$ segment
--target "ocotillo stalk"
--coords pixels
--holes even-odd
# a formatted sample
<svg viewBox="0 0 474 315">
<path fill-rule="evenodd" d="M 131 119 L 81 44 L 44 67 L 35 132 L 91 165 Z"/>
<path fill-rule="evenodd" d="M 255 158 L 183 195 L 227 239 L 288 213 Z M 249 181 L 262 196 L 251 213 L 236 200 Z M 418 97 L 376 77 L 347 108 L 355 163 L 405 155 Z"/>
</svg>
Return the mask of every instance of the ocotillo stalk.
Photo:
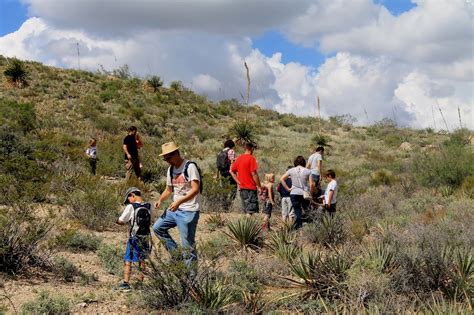
<svg viewBox="0 0 474 315">
<path fill-rule="evenodd" d="M 249 68 L 245 60 L 244 61 L 244 65 L 246 69 L 247 86 L 246 101 L 246 105 L 250 104 L 249 103 L 250 86 L 250 81 Z"/>
<path fill-rule="evenodd" d="M 443 120 L 446 127 L 446 131 L 449 132 L 449 129 L 443 113 L 440 106 L 438 102 L 438 100 L 436 100 L 437 105 Z"/>
<path fill-rule="evenodd" d="M 458 113 L 459 119 L 460 127 L 462 130 L 462 124 L 461 115 L 460 108 L 458 105 Z"/>
<path fill-rule="evenodd" d="M 318 115 L 318 125 L 319 133 L 321 133 L 321 118 L 320 103 L 320 99 L 318 94 L 317 99 Z"/>
</svg>

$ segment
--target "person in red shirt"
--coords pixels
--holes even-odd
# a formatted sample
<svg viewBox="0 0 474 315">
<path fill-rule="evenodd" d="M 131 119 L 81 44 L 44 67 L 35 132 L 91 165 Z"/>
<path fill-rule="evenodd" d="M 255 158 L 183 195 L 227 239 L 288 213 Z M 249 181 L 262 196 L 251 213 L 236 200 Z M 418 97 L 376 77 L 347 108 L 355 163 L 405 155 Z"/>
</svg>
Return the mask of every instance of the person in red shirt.
<svg viewBox="0 0 474 315">
<path fill-rule="evenodd" d="M 257 171 L 258 169 L 257 162 L 253 154 L 255 147 L 252 142 L 247 142 L 245 145 L 245 153 L 239 156 L 233 164 L 232 164 L 230 173 L 238 185 L 242 202 L 243 211 L 248 215 L 258 212 L 259 208 L 258 203 L 258 192 L 260 191 L 261 185 Z"/>
</svg>

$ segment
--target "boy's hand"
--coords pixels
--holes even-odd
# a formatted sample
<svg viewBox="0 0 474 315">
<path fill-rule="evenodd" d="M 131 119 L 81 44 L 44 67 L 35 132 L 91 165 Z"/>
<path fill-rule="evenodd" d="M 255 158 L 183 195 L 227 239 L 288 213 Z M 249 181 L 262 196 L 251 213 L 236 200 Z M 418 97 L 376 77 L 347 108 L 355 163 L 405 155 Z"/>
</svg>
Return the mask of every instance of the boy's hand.
<svg viewBox="0 0 474 315">
<path fill-rule="evenodd" d="M 161 200 L 159 200 L 155 202 L 154 207 L 158 209 L 159 208 L 161 204 Z"/>
<path fill-rule="evenodd" d="M 178 209 L 180 204 L 179 201 L 173 201 L 168 207 L 168 209 L 172 211 L 173 212 L 174 212 Z"/>
</svg>

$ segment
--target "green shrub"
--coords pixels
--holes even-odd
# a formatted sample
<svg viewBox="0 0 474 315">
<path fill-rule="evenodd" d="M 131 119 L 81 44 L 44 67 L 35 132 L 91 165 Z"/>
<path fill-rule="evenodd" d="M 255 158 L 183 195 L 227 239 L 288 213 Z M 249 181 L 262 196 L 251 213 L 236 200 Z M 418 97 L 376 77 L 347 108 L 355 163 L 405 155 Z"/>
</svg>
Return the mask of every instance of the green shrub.
<svg viewBox="0 0 474 315">
<path fill-rule="evenodd" d="M 146 274 L 148 281 L 144 283 L 142 290 L 141 295 L 146 306 L 150 308 L 160 310 L 167 309 L 171 309 L 183 304 L 187 301 L 190 295 L 189 293 L 195 282 L 188 269 L 182 260 L 172 261 L 168 263 L 155 256 L 150 262 L 148 270 Z"/>
<path fill-rule="evenodd" d="M 124 248 L 122 248 L 105 244 L 102 244 L 97 251 L 97 254 L 104 268 L 110 273 L 116 275 L 123 275 L 123 260 Z"/>
<path fill-rule="evenodd" d="M 59 257 L 55 259 L 54 263 L 54 267 L 55 273 L 56 275 L 61 277 L 65 282 L 73 282 L 75 277 L 79 275 L 80 273 L 79 269 L 71 262 L 65 258 L 63 257 Z"/>
<path fill-rule="evenodd" d="M 243 293 L 254 294 L 258 293 L 262 291 L 264 287 L 264 283 L 266 275 L 258 272 L 258 270 L 251 264 L 247 261 L 242 259 L 235 259 L 231 260 L 229 270 L 229 275 L 231 282 L 235 286 L 236 292 Z"/>
<path fill-rule="evenodd" d="M 71 193 L 67 196 L 67 201 L 70 207 L 69 216 L 76 219 L 90 229 L 101 230 L 115 223 L 117 216 L 117 206 L 120 205 L 120 196 L 114 187 L 98 181 L 91 180 L 86 186 L 80 187 L 76 187 L 76 190 Z"/>
<path fill-rule="evenodd" d="M 469 144 L 470 142 L 471 131 L 470 130 L 466 128 L 461 128 L 463 129 L 458 129 L 452 132 L 449 136 L 449 139 L 443 144 L 450 146 L 450 145 L 465 146 Z"/>
<path fill-rule="evenodd" d="M 297 242 L 296 234 L 290 228 L 284 228 L 277 230 L 270 234 L 270 236 L 266 245 L 272 250 L 275 255 L 284 261 L 288 263 L 292 263 L 294 259 L 300 256 L 302 252 L 302 248 Z"/>
<path fill-rule="evenodd" d="M 429 187 L 451 186 L 453 188 L 458 188 L 463 182 L 464 178 L 474 175 L 474 153 L 469 149 L 471 148 L 455 145 L 451 145 L 449 146 L 443 146 L 438 152 L 427 152 L 420 156 L 416 156 L 413 165 L 413 172 L 418 182 L 424 186 Z"/>
<path fill-rule="evenodd" d="M 101 238 L 98 237 L 91 234 L 85 234 L 75 230 L 65 230 L 62 234 L 58 235 L 53 242 L 53 246 L 66 249 L 76 252 L 83 251 L 96 251 L 101 243 Z"/>
<path fill-rule="evenodd" d="M 6 69 L 5 69 L 3 73 L 9 83 L 17 87 L 23 87 L 28 85 L 28 78 L 29 74 L 24 62 L 21 61 L 15 58 L 14 59 L 10 59 L 10 61 Z"/>
<path fill-rule="evenodd" d="M 397 177 L 390 171 L 385 169 L 381 169 L 376 171 L 371 174 L 370 184 L 374 186 L 384 185 L 388 186 L 392 186 L 394 184 L 398 181 Z"/>
<path fill-rule="evenodd" d="M 43 314 L 47 315 L 64 314 L 70 314 L 71 302 L 67 298 L 62 295 L 51 296 L 48 291 L 41 291 L 38 296 L 34 301 L 28 302 L 22 305 L 21 309 L 21 313 L 26 315 L 31 314 Z"/>
<path fill-rule="evenodd" d="M 220 213 L 213 213 L 215 214 L 211 214 L 206 220 L 206 223 L 210 231 L 214 231 L 219 228 L 221 228 L 225 226 L 225 220 Z"/>
<path fill-rule="evenodd" d="M 205 183 L 203 190 L 202 197 L 202 208 L 209 212 L 228 212 L 230 209 L 233 201 L 232 196 L 233 191 L 236 186 L 232 186 L 226 178 L 214 179 L 210 174 L 204 174 L 203 182 Z"/>
<path fill-rule="evenodd" d="M 0 120 L 5 130 L 8 126 L 8 132 L 11 133 L 15 131 L 20 131 L 25 134 L 35 129 L 36 128 L 37 120 L 35 107 L 29 103 L 19 103 L 13 100 L 6 99 L 4 98 L 0 98 Z"/>
<path fill-rule="evenodd" d="M 229 222 L 227 226 L 228 226 L 229 232 L 224 232 L 227 236 L 231 238 L 241 249 L 259 249 L 262 244 L 262 240 L 260 234 L 262 228 L 261 223 L 256 220 L 252 218 L 245 217 L 233 222 Z"/>
<path fill-rule="evenodd" d="M 182 91 L 183 89 L 183 85 L 181 81 L 172 81 L 170 84 L 170 89 L 171 89 L 175 91 Z"/>
<path fill-rule="evenodd" d="M 163 81 L 159 76 L 153 75 L 155 76 L 152 76 L 146 81 L 148 86 L 150 86 L 152 89 L 153 87 L 154 92 L 158 92 L 161 86 L 162 88 L 163 84 Z"/>
<path fill-rule="evenodd" d="M 198 243 L 198 249 L 199 255 L 205 259 L 213 261 L 217 259 L 222 256 L 225 256 L 230 244 L 228 239 L 224 238 L 220 235 L 209 239 L 207 241 Z"/>
<path fill-rule="evenodd" d="M 43 266 L 47 264 L 48 258 L 48 252 L 42 249 L 42 245 L 52 227 L 52 215 L 42 218 L 35 217 L 33 209 L 25 204 L 16 204 L 9 208 L 4 207 L 0 209 L 0 240 L 2 240 L 2 244 L 0 248 L 0 272 L 11 274 L 17 274 L 32 266 Z"/>
</svg>

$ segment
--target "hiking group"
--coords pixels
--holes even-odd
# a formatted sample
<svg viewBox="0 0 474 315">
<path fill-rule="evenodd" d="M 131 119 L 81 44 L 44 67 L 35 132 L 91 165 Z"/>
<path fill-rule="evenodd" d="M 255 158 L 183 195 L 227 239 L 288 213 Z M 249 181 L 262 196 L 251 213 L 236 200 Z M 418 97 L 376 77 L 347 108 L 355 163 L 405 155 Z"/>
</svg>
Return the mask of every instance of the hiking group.
<svg viewBox="0 0 474 315">
<path fill-rule="evenodd" d="M 139 188 L 130 186 L 125 193 L 123 203 L 125 207 L 116 224 L 129 225 L 129 234 L 124 257 L 124 276 L 118 288 L 126 292 L 131 289 L 129 284 L 132 263 L 138 263 L 140 272 L 139 279 L 143 280 L 143 272 L 145 268 L 145 262 L 151 251 L 151 235 L 152 231 L 174 258 L 183 261 L 192 276 L 197 272 L 197 255 L 195 238 L 200 211 L 200 197 L 203 187 L 201 171 L 195 162 L 185 159 L 181 154 L 178 146 L 173 142 L 162 144 L 162 151 L 160 155 L 169 166 L 166 175 L 166 187 L 154 204 L 145 201 Z M 324 152 L 324 147 L 317 147 L 314 153 L 309 156 L 307 163 L 303 156 L 297 156 L 281 177 L 276 189 L 281 198 L 281 215 L 283 220 L 292 222 L 294 229 L 300 229 L 303 224 L 303 214 L 309 210 L 310 205 L 319 205 L 319 210 L 333 215 L 336 210 L 337 184 L 335 171 L 329 170 L 323 173 L 322 164 Z M 224 142 L 224 148 L 218 153 L 216 161 L 216 178 L 229 188 L 229 193 L 223 197 L 226 210 L 230 208 L 238 192 L 241 200 L 241 210 L 249 217 L 260 212 L 263 213 L 262 231 L 270 231 L 270 220 L 275 204 L 275 176 L 272 172 L 265 174 L 265 181 L 261 182 L 258 173 L 258 164 L 254 154 L 256 147 L 253 142 L 243 143 L 244 152 L 236 158 L 235 143 L 232 139 Z M 126 175 L 127 181 L 134 171 L 137 178 L 141 179 L 142 164 L 140 163 L 139 150 L 143 145 L 136 127 L 132 126 L 123 141 L 123 150 L 125 155 Z M 97 158 L 96 139 L 91 138 L 87 152 L 92 174 L 96 174 Z M 173 199 L 152 225 L 153 210 L 160 208 L 163 202 L 169 198 Z M 171 236 L 169 230 L 178 227 L 181 244 L 179 247 Z M 322 173 L 328 182 L 325 191 L 321 189 Z"/>
</svg>

